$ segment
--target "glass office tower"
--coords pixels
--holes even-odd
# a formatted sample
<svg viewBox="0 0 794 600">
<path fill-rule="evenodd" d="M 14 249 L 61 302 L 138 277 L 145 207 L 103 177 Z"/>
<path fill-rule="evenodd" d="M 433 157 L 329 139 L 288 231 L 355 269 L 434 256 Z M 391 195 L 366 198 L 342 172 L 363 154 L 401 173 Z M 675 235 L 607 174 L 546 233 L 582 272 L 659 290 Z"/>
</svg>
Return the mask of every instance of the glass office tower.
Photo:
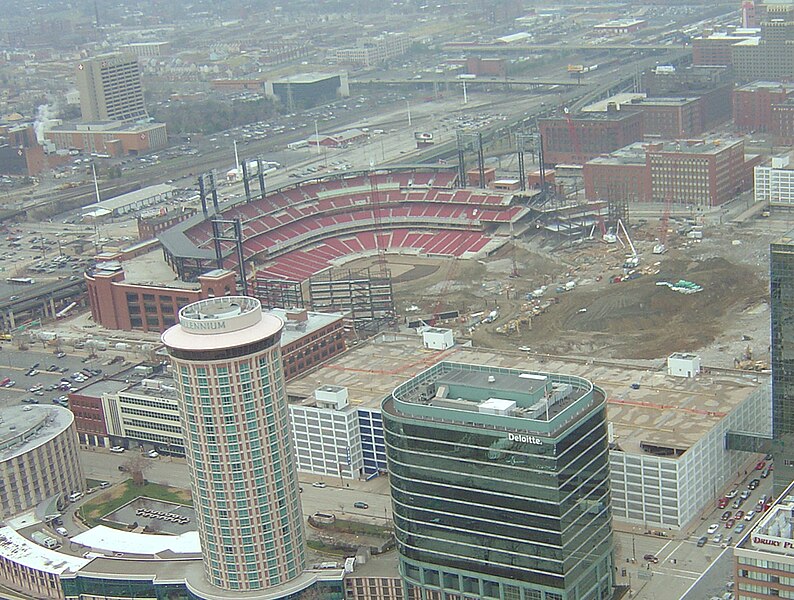
<svg viewBox="0 0 794 600">
<path fill-rule="evenodd" d="M 184 307 L 179 314 L 179 323 L 161 335 L 172 361 L 185 440 L 185 448 L 207 581 L 217 587 L 240 592 L 275 588 L 302 576 L 306 564 L 302 513 L 284 382 L 280 343 L 283 322 L 276 316 L 262 313 L 258 299 L 232 296 L 206 299 Z"/>
<path fill-rule="evenodd" d="M 401 576 L 423 599 L 440 600 L 491 598 L 510 600 L 585 600 L 611 597 L 613 580 L 613 542 L 609 497 L 608 447 L 604 392 L 578 377 L 442 362 L 395 389 L 382 405 Z"/>
<path fill-rule="evenodd" d="M 772 422 L 774 463 L 773 480 L 773 492 L 776 497 L 794 481 L 794 231 L 790 233 L 770 246 L 770 279 L 772 402 Z"/>
</svg>

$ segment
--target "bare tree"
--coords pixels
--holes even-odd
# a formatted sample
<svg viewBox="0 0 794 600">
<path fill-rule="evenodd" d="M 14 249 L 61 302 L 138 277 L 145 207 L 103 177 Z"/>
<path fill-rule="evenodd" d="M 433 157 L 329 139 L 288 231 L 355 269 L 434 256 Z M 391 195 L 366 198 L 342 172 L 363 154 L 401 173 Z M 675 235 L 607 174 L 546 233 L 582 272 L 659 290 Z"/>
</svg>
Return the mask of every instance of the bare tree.
<svg viewBox="0 0 794 600">
<path fill-rule="evenodd" d="M 125 469 L 130 475 L 134 485 L 141 486 L 145 484 L 145 472 L 152 467 L 152 462 L 139 454 L 131 453 L 129 458 L 124 464 Z"/>
</svg>

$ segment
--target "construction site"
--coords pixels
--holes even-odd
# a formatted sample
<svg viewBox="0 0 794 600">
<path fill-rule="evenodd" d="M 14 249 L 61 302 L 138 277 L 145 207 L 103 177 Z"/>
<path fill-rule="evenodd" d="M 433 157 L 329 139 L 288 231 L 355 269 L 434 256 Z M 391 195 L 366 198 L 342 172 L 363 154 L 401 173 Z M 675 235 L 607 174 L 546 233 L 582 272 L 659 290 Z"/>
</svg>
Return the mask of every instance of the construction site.
<svg viewBox="0 0 794 600">
<path fill-rule="evenodd" d="M 659 359 L 679 351 L 702 353 L 706 364 L 727 368 L 767 370 L 769 354 L 768 245 L 787 224 L 772 228 L 768 219 L 719 224 L 687 226 L 687 220 L 662 215 L 643 219 L 613 235 L 586 235 L 572 240 L 541 229 L 530 229 L 485 259 L 475 260 L 425 258 L 409 255 L 386 255 L 384 259 L 392 274 L 397 313 L 411 323 L 451 310 L 460 316 L 433 324 L 455 329 L 460 337 L 471 339 L 476 346 L 523 351 L 541 354 L 591 356 L 620 359 Z M 348 263 L 352 269 L 375 265 L 377 260 L 367 258 Z"/>
</svg>

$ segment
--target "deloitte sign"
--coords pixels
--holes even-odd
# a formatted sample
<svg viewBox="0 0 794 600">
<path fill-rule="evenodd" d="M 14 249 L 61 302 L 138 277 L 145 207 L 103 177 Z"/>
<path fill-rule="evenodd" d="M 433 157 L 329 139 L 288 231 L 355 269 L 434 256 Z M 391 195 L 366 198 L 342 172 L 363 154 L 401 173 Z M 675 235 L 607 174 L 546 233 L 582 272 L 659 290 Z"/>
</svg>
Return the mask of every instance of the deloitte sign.
<svg viewBox="0 0 794 600">
<path fill-rule="evenodd" d="M 543 445 L 543 441 L 539 438 L 531 435 L 508 433 L 508 441 L 530 444 L 537 445 Z"/>
</svg>

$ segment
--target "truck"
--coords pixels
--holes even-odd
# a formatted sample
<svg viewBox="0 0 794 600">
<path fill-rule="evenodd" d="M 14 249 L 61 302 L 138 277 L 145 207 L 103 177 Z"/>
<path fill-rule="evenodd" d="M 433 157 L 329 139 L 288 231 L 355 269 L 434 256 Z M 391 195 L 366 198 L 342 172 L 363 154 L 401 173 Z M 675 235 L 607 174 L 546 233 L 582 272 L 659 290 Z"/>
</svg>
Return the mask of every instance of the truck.
<svg viewBox="0 0 794 600">
<path fill-rule="evenodd" d="M 36 531 L 31 534 L 31 539 L 36 543 L 44 547 L 50 549 L 55 549 L 58 545 L 58 541 L 53 537 L 49 535 L 43 531 Z"/>
</svg>

